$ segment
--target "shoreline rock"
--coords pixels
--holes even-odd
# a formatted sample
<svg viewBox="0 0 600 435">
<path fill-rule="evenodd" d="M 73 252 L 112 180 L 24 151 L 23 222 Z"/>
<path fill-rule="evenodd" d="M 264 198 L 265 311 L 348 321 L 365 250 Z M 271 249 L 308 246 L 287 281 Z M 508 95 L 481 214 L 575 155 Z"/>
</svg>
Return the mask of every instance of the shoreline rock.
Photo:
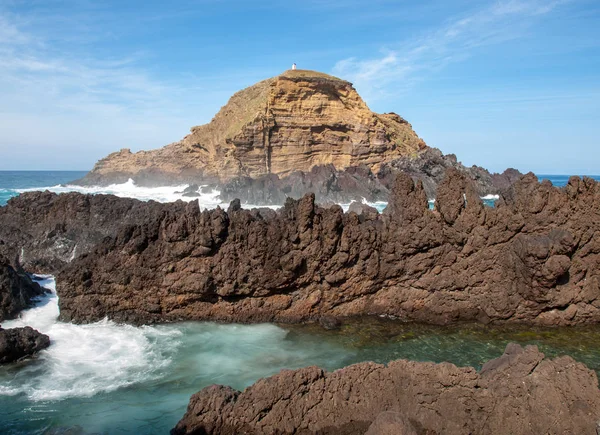
<svg viewBox="0 0 600 435">
<path fill-rule="evenodd" d="M 231 435 L 236 434 L 354 434 L 419 433 L 424 434 L 507 433 L 518 434 L 562 433 L 595 434 L 600 416 L 600 394 L 596 373 L 567 356 L 549 360 L 535 347 L 509 344 L 501 357 L 490 361 L 478 372 L 472 367 L 459 368 L 449 362 L 440 364 L 399 360 L 383 365 L 370 362 L 356 364 L 329 373 L 317 367 L 283 371 L 273 376 L 259 380 L 242 392 L 227 387 L 215 385 L 207 387 L 191 397 L 186 413 L 171 433 L 172 435 L 211 434 Z"/>
<path fill-rule="evenodd" d="M 40 351 L 50 346 L 50 340 L 48 336 L 30 327 L 7 329 L 0 328 L 0 364 L 8 364 L 34 355 Z"/>
<path fill-rule="evenodd" d="M 453 167 L 438 188 L 435 210 L 429 210 L 423 185 L 402 174 L 397 176 L 388 207 L 381 215 L 367 208 L 344 214 L 339 206 L 323 208 L 316 205 L 314 195 L 288 201 L 278 212 L 268 209 L 243 210 L 237 200 L 226 210 L 200 211 L 196 203 L 163 204 L 99 195 L 28 193 L 12 199 L 0 211 L 0 251 L 13 256 L 23 250 L 24 266 L 30 271 L 56 274 L 62 320 L 90 323 L 108 316 L 115 321 L 136 324 L 185 320 L 211 320 L 231 322 L 296 322 L 317 321 L 324 316 L 339 318 L 363 315 L 385 315 L 408 321 L 445 324 L 463 321 L 527 323 L 545 325 L 570 325 L 600 322 L 600 184 L 590 179 L 573 177 L 565 188 L 556 188 L 528 173 L 503 194 L 494 209 L 483 206 L 474 183 Z"/>
<path fill-rule="evenodd" d="M 33 299 L 44 294 L 45 290 L 37 283 L 32 280 L 24 271 L 14 268 L 5 256 L 0 255 L 0 322 L 13 319 L 24 309 L 31 306 Z"/>
</svg>

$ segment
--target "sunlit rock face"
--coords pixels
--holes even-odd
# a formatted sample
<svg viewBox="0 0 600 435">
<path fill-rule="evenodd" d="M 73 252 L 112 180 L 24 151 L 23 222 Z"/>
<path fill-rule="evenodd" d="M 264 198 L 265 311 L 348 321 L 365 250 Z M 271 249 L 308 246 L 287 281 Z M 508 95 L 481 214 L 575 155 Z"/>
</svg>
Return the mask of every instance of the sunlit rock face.
<svg viewBox="0 0 600 435">
<path fill-rule="evenodd" d="M 156 150 L 132 153 L 127 149 L 111 154 L 98 162 L 94 168 L 81 182 L 87 184 L 103 184 L 122 181 L 132 178 L 139 183 L 152 184 L 179 181 L 199 180 L 221 182 L 240 176 L 258 177 L 267 174 L 287 175 L 295 171 L 309 171 L 316 166 L 332 164 L 337 170 L 363 165 L 377 173 L 382 164 L 403 156 L 408 156 L 426 148 L 424 141 L 419 138 L 408 122 L 394 113 L 378 114 L 371 111 L 349 82 L 319 72 L 303 70 L 289 70 L 278 76 L 260 82 L 233 95 L 229 101 L 215 116 L 210 123 L 192 128 L 190 134 L 180 141 Z"/>
<path fill-rule="evenodd" d="M 448 363 L 417 362 L 398 360 L 385 365 L 368 362 L 354 365 L 329 373 L 315 366 L 296 370 L 284 370 L 274 376 L 262 379 L 242 392 L 224 386 L 212 385 L 192 396 L 186 414 L 172 431 L 171 435 L 212 434 L 366 434 L 370 435 L 401 434 L 495 434 L 506 433 L 521 434 L 564 433 L 595 434 L 600 413 L 600 393 L 595 373 L 566 355 L 550 361 L 534 346 L 523 347 L 510 343 L 501 357 L 487 362 L 478 373 L 472 366 L 460 368 Z"/>
<path fill-rule="evenodd" d="M 216 320 L 232 322 L 314 322 L 325 316 L 381 315 L 422 322 L 445 324 L 464 321 L 529 323 L 547 325 L 600 324 L 600 182 L 573 177 L 563 189 L 539 182 L 534 174 L 525 175 L 498 199 L 496 208 L 484 207 L 471 180 L 456 169 L 449 169 L 438 188 L 435 209 L 430 211 L 423 183 L 401 173 L 396 178 L 387 208 L 382 215 L 363 207 L 344 213 L 340 206 L 318 206 L 313 195 L 289 201 L 280 209 L 241 209 L 239 201 L 233 201 L 228 209 L 201 210 L 196 202 L 156 203 L 106 195 L 56 194 L 34 191 L 10 200 L 0 211 L 0 252 L 11 258 L 21 255 L 23 266 L 30 272 L 55 274 L 60 282 L 61 319 L 85 324 L 106 318 L 125 323 L 146 323 L 183 320 Z"/>
</svg>

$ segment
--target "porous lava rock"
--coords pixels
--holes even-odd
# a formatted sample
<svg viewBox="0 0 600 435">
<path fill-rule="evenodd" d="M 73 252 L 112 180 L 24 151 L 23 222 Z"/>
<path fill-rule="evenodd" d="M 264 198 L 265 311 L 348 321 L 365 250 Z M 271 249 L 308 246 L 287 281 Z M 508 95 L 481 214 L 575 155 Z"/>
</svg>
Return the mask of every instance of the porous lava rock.
<svg viewBox="0 0 600 435">
<path fill-rule="evenodd" d="M 0 255 L 0 322 L 2 321 L 16 318 L 20 311 L 30 306 L 33 300 L 44 293 L 44 291 L 39 284 L 33 281 L 24 271 L 14 268 L 6 257 Z"/>
<path fill-rule="evenodd" d="M 196 202 L 163 204 L 99 195 L 28 193 L 12 199 L 0 212 L 0 250 L 13 258 L 19 254 L 26 270 L 56 274 L 62 320 L 88 323 L 108 317 L 120 322 L 139 323 L 185 320 L 215 320 L 233 322 L 294 322 L 317 321 L 324 316 L 384 315 L 409 320 L 443 324 L 461 321 L 532 323 L 546 325 L 568 325 L 600 322 L 600 185 L 592 179 L 572 177 L 564 188 L 555 188 L 548 182 L 539 183 L 535 174 L 525 175 L 501 196 L 495 208 L 484 207 L 473 182 L 460 171 L 450 167 L 438 189 L 435 210 L 429 209 L 423 184 L 402 173 L 396 177 L 387 209 L 381 215 L 368 208 L 344 213 L 340 206 L 319 207 L 313 194 L 298 200 L 288 199 L 282 209 L 242 209 L 236 200 L 227 209 L 200 210 Z"/>
<path fill-rule="evenodd" d="M 600 394 L 596 373 L 567 356 L 549 360 L 534 346 L 523 347 L 509 343 L 503 356 L 484 365 L 480 372 L 471 367 L 458 367 L 449 363 L 418 362 L 399 360 L 383 365 L 370 362 L 356 364 L 329 373 L 317 367 L 282 371 L 278 374 L 260 380 L 242 392 L 223 386 L 209 386 L 192 396 L 184 416 L 172 431 L 171 435 L 214 434 L 227 435 L 242 434 L 371 434 L 458 434 L 595 434 L 600 416 Z"/>
<path fill-rule="evenodd" d="M 5 364 L 14 362 L 33 355 L 50 346 L 50 340 L 48 336 L 30 327 L 7 329 L 0 328 L 0 364 Z"/>
</svg>

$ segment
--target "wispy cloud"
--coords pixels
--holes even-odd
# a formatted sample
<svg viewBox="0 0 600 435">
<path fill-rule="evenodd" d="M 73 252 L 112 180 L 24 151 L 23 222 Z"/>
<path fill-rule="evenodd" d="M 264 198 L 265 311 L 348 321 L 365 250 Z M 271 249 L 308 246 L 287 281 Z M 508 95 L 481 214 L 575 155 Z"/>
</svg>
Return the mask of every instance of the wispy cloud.
<svg viewBox="0 0 600 435">
<path fill-rule="evenodd" d="M 172 72 L 167 76 L 153 72 L 152 54 L 141 52 L 128 53 L 124 56 L 97 53 L 84 34 L 81 41 L 77 41 L 77 33 L 62 32 L 60 42 L 44 33 L 35 31 L 36 20 L 0 9 L 0 169 L 11 169 L 10 156 L 15 153 L 15 147 L 30 147 L 39 149 L 43 165 L 48 166 L 48 159 L 57 156 L 54 150 L 61 149 L 64 159 L 72 159 L 62 166 L 90 167 L 99 158 L 120 147 L 139 149 L 155 148 L 174 141 L 186 134 L 190 127 L 208 120 L 233 91 L 226 83 L 220 83 L 221 77 L 198 77 L 189 72 L 182 73 Z"/>
<path fill-rule="evenodd" d="M 398 93 L 412 86 L 430 73 L 440 70 L 450 63 L 462 61 L 471 56 L 477 48 L 497 44 L 522 37 L 529 24 L 538 17 L 548 14 L 569 0 L 544 1 L 540 0 L 507 0 L 498 1 L 465 15 L 448 20 L 439 27 L 408 41 L 394 43 L 388 47 L 381 49 L 379 55 L 364 60 L 354 57 L 338 61 L 333 69 L 333 74 L 346 78 L 353 82 L 369 102 L 389 95 L 392 89 Z"/>
</svg>

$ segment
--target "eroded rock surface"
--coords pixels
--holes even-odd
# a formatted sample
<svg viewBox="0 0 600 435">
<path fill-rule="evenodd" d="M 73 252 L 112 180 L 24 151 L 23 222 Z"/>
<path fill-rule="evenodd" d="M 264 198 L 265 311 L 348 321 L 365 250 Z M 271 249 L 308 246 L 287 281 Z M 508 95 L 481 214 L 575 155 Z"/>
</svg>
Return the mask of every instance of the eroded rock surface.
<svg viewBox="0 0 600 435">
<path fill-rule="evenodd" d="M 86 184 L 102 184 L 127 181 L 131 177 L 139 184 L 150 184 L 189 181 L 226 181 L 239 176 L 256 177 L 266 174 L 286 175 L 294 171 L 309 172 L 314 166 L 331 164 L 338 170 L 363 165 L 376 172 L 383 162 L 424 149 L 426 145 L 415 133 L 408 122 L 396 114 L 377 114 L 372 112 L 349 82 L 319 72 L 302 70 L 289 70 L 278 76 L 258 83 L 233 95 L 227 104 L 218 112 L 210 123 L 192 128 L 190 134 L 180 141 L 156 150 L 131 153 L 127 148 L 114 153 L 99 161 L 91 172 L 79 182 Z"/>
<path fill-rule="evenodd" d="M 0 255 L 0 322 L 2 321 L 16 318 L 20 311 L 30 306 L 33 299 L 43 294 L 45 291 L 24 272 L 14 268 L 5 256 Z"/>
<path fill-rule="evenodd" d="M 0 364 L 4 364 L 14 362 L 33 355 L 46 348 L 50 345 L 50 340 L 48 336 L 39 332 L 31 327 L 8 329 L 4 329 L 0 327 Z"/>
<path fill-rule="evenodd" d="M 449 363 L 439 364 L 401 360 L 390 362 L 387 366 L 373 363 L 360 363 L 329 373 L 317 367 L 282 371 L 278 374 L 258 381 L 241 393 L 228 387 L 213 385 L 192 396 L 186 414 L 172 431 L 172 435 L 211 434 L 229 435 L 238 434 L 379 434 L 532 434 L 595 434 L 600 415 L 600 394 L 596 373 L 567 356 L 549 360 L 534 346 L 522 347 L 510 343 L 502 357 L 487 363 L 479 373 L 472 367 L 461 368 Z"/>
<path fill-rule="evenodd" d="M 372 171 L 367 165 L 353 166 L 339 171 L 333 164 L 315 166 L 309 171 L 294 171 L 284 176 L 271 174 L 254 177 L 237 177 L 217 185 L 222 200 L 227 202 L 237 198 L 248 204 L 273 205 L 283 204 L 288 197 L 298 199 L 308 192 L 313 192 L 318 203 L 336 202 L 343 203 L 366 200 L 371 202 L 388 200 L 396 175 L 400 172 L 410 175 L 413 179 L 422 181 L 427 197 L 432 200 L 436 197 L 438 185 L 442 182 L 447 170 L 451 168 L 456 169 L 472 180 L 479 195 L 482 196 L 499 194 L 508 188 L 524 174 L 511 168 L 500 174 L 492 174 L 485 169 L 477 166 L 466 167 L 460 163 L 454 155 L 443 155 L 439 149 L 427 147 L 420 151 L 382 163 L 379 172 Z"/>
<path fill-rule="evenodd" d="M 63 320 L 88 323 L 107 316 L 118 321 L 140 323 L 186 319 L 236 321 L 316 321 L 324 316 L 339 317 L 369 314 L 393 316 L 403 319 L 437 323 L 462 321 L 511 322 L 562 325 L 600 322 L 600 185 L 589 178 L 572 178 L 564 189 L 555 188 L 549 182 L 539 183 L 533 174 L 526 175 L 504 194 L 495 208 L 484 207 L 472 182 L 456 169 L 449 169 L 437 193 L 436 210 L 429 210 L 423 186 L 406 175 L 397 176 L 387 210 L 381 215 L 368 208 L 344 214 L 339 206 L 318 207 L 310 194 L 298 201 L 289 199 L 279 212 L 268 209 L 245 210 L 234 200 L 228 210 L 200 211 L 196 203 L 159 204 L 99 195 L 28 193 L 10 200 L 0 211 L 0 249 L 12 256 L 20 253 L 27 270 L 56 274 Z"/>
<path fill-rule="evenodd" d="M 462 172 L 465 176 L 473 181 L 476 190 L 480 196 L 492 194 L 499 194 L 507 189 L 523 175 L 517 170 L 510 168 L 500 174 L 496 173 L 491 173 L 482 167 L 476 166 L 467 167 L 460 163 L 454 154 L 445 155 L 438 149 L 428 147 L 420 152 L 413 155 L 403 156 L 383 164 L 377 176 L 383 185 L 389 185 L 398 172 L 406 173 L 416 180 L 421 180 L 429 199 L 437 197 L 437 186 L 443 181 L 446 171 L 451 168 Z"/>
</svg>

